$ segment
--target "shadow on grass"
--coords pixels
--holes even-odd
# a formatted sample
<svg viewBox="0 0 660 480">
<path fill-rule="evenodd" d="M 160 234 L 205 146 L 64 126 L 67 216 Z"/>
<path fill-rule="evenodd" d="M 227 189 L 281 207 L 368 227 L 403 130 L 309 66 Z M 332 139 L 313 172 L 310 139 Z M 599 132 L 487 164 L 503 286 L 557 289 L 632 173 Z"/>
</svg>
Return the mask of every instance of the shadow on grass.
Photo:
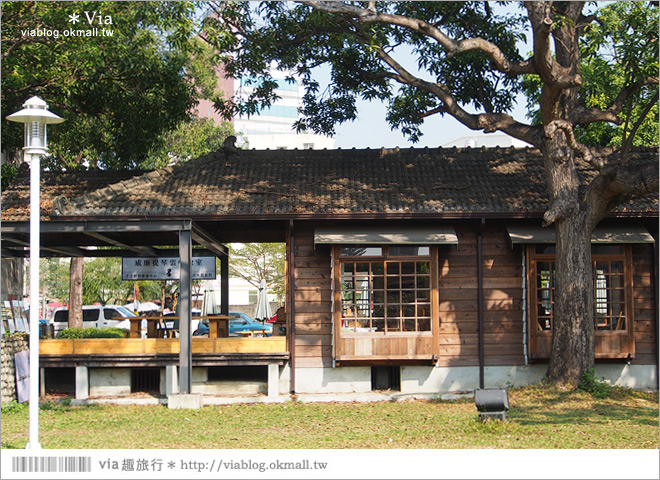
<svg viewBox="0 0 660 480">
<path fill-rule="evenodd" d="M 579 408 L 545 409 L 543 405 L 521 406 L 512 407 L 509 417 L 522 425 L 565 424 L 585 425 L 606 424 L 612 421 L 625 421 L 632 425 L 647 426 L 658 426 L 659 422 L 657 409 L 647 407 L 620 405 L 608 403 L 595 403 L 586 408 Z"/>
<path fill-rule="evenodd" d="M 567 424 L 580 425 L 607 425 L 613 422 L 626 422 L 632 426 L 651 426 L 658 427 L 659 422 L 657 393 L 640 392 L 622 388 L 612 388 L 607 398 L 598 398 L 586 392 L 578 392 L 538 386 L 529 386 L 512 393 L 511 410 L 508 417 L 522 425 Z"/>
</svg>

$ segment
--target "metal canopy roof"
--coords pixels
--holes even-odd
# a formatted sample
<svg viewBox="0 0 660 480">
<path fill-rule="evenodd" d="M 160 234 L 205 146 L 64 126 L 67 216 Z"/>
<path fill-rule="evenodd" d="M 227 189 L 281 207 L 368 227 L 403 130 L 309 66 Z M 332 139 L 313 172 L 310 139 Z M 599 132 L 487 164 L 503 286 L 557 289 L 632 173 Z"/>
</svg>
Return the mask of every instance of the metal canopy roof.
<svg viewBox="0 0 660 480">
<path fill-rule="evenodd" d="M 138 220 L 129 221 L 63 221 L 41 222 L 42 249 L 41 256 L 48 257 L 63 257 L 79 256 L 83 257 L 156 256 L 168 255 L 172 253 L 171 247 L 179 248 L 179 232 L 188 231 L 192 232 L 192 238 L 195 243 L 204 247 L 205 252 L 218 256 L 227 255 L 227 248 L 210 233 L 190 220 Z M 2 237 L 2 257 L 26 257 L 29 253 L 29 222 L 4 222 L 1 227 Z"/>
<path fill-rule="evenodd" d="M 314 244 L 381 244 L 385 243 L 398 244 L 458 244 L 458 238 L 453 227 L 449 226 L 439 226 L 437 227 L 414 227 L 408 228 L 402 227 L 380 228 L 358 227 L 327 227 L 314 229 Z"/>
<path fill-rule="evenodd" d="M 652 243 L 655 241 L 646 228 L 638 225 L 631 225 L 629 226 L 605 226 L 597 227 L 592 236 L 592 243 Z M 511 243 L 516 244 L 543 243 L 543 244 L 556 243 L 556 232 L 554 226 L 544 228 L 539 226 L 525 225 L 507 225 L 507 229 Z"/>
</svg>

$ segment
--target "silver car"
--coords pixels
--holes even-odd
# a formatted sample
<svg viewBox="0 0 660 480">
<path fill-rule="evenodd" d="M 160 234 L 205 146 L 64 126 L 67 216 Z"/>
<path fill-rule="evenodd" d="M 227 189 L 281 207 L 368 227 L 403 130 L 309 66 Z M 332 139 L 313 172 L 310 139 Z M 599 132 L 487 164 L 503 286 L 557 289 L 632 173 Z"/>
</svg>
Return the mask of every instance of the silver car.
<svg viewBox="0 0 660 480">
<path fill-rule="evenodd" d="M 83 307 L 83 327 L 86 328 L 90 327 L 102 329 L 107 328 L 115 328 L 130 329 L 130 322 L 129 318 L 137 316 L 133 312 L 123 306 L 111 305 L 87 305 Z M 55 334 L 64 329 L 68 328 L 68 307 L 59 307 L 54 310 L 49 323 L 53 325 Z"/>
</svg>

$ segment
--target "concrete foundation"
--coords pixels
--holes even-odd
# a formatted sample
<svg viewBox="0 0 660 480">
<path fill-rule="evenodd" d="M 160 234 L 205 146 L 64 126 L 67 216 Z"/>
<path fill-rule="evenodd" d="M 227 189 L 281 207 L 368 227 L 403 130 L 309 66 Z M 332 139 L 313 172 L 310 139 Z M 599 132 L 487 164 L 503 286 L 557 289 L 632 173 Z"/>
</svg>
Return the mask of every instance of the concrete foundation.
<svg viewBox="0 0 660 480">
<path fill-rule="evenodd" d="M 237 380 L 223 380 L 221 381 L 211 381 L 203 383 L 193 383 L 192 388 L 192 393 L 197 393 L 209 395 L 216 395 L 239 396 L 251 395 L 266 394 L 268 390 L 268 386 L 266 382 L 243 381 Z"/>
<path fill-rule="evenodd" d="M 267 392 L 269 397 L 274 397 L 280 395 L 279 374 L 279 366 L 276 364 L 269 364 L 268 367 L 268 373 Z"/>
<path fill-rule="evenodd" d="M 83 400 L 89 398 L 89 372 L 88 367 L 82 366 L 77 366 L 75 370 L 75 398 L 79 400 Z"/>
<path fill-rule="evenodd" d="M 202 406 L 202 394 L 185 394 L 179 393 L 177 394 L 173 394 L 168 397 L 168 409 L 200 409 Z"/>
<path fill-rule="evenodd" d="M 613 385 L 643 390 L 652 389 L 656 389 L 658 380 L 656 367 L 653 365 L 634 365 L 596 365 L 595 372 L 597 378 L 603 379 Z"/>
<path fill-rule="evenodd" d="M 161 394 L 168 396 L 179 393 L 178 366 L 174 365 L 169 365 L 162 371 L 163 378 L 161 375 Z"/>
<path fill-rule="evenodd" d="M 315 396 L 337 395 L 342 396 L 369 394 L 372 402 L 377 393 L 406 397 L 434 398 L 454 394 L 460 395 L 472 392 L 479 387 L 479 367 L 400 366 L 400 390 L 373 392 L 371 380 L 371 366 L 352 366 L 332 368 L 299 368 L 296 372 L 296 393 L 301 401 L 304 394 L 308 401 L 317 401 Z M 260 397 L 274 401 L 290 393 L 291 368 L 289 364 L 267 366 L 267 379 L 209 379 L 208 367 L 193 368 L 192 395 L 230 399 Z M 78 365 L 75 370 L 75 400 L 84 401 L 91 397 L 108 397 L 127 396 L 131 393 L 131 368 L 90 368 Z M 596 377 L 614 385 L 643 390 L 656 390 L 657 381 L 655 365 L 633 365 L 621 364 L 596 364 Z M 484 369 L 484 388 L 514 388 L 537 383 L 544 377 L 548 365 L 539 365 L 490 367 Z M 170 397 L 178 395 L 178 365 L 169 365 L 160 370 L 160 397 Z"/>
<path fill-rule="evenodd" d="M 89 396 L 96 396 L 126 395 L 131 393 L 131 369 L 127 368 L 91 368 L 89 371 Z"/>
<path fill-rule="evenodd" d="M 401 394 L 428 393 L 440 394 L 472 391 L 479 388 L 479 367 L 472 367 L 401 366 Z M 337 393 L 365 393 L 371 391 L 371 367 L 339 367 L 334 369 L 328 368 L 301 368 L 296 370 L 296 392 L 310 394 Z M 652 365 L 596 364 L 596 377 L 615 385 L 639 389 L 657 389 L 656 367 Z M 484 367 L 484 388 L 515 388 L 537 383 L 543 378 L 547 370 L 547 364 L 538 365 L 490 367 Z"/>
<path fill-rule="evenodd" d="M 364 367 L 313 368 L 300 368 L 296 369 L 296 393 L 346 393 L 367 392 L 371 391 L 371 367 L 366 366 Z"/>
</svg>

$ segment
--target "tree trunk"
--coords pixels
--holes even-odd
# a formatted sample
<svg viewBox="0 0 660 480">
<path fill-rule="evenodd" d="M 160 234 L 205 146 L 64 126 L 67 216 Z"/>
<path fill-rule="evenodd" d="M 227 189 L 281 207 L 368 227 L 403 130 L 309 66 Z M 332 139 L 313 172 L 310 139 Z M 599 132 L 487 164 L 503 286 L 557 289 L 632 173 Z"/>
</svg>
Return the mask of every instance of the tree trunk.
<svg viewBox="0 0 660 480">
<path fill-rule="evenodd" d="M 556 132 L 551 138 L 546 138 L 543 151 L 548 188 L 551 198 L 551 204 L 544 217 L 545 224 L 554 223 L 556 232 L 555 284 L 553 314 L 553 332 L 549 367 L 545 377 L 548 382 L 563 388 L 576 388 L 583 373 L 594 365 L 594 340 L 593 277 L 591 255 L 591 237 L 595 223 L 580 187 L 581 182 L 577 173 L 575 153 L 568 145 L 567 136 L 562 132 Z"/>
<path fill-rule="evenodd" d="M 591 236 L 592 228 L 589 227 L 586 213 L 578 212 L 570 217 L 556 223 L 557 245 L 555 271 L 555 288 L 553 334 L 549 367 L 546 376 L 547 381 L 557 386 L 572 389 L 576 388 L 583 373 L 594 366 L 594 304 L 593 277 L 591 255 Z"/>
<path fill-rule="evenodd" d="M 82 304 L 83 293 L 82 289 L 84 270 L 84 257 L 72 257 L 70 265 L 70 284 L 69 309 L 68 326 L 71 328 L 83 328 L 83 319 Z"/>
</svg>

